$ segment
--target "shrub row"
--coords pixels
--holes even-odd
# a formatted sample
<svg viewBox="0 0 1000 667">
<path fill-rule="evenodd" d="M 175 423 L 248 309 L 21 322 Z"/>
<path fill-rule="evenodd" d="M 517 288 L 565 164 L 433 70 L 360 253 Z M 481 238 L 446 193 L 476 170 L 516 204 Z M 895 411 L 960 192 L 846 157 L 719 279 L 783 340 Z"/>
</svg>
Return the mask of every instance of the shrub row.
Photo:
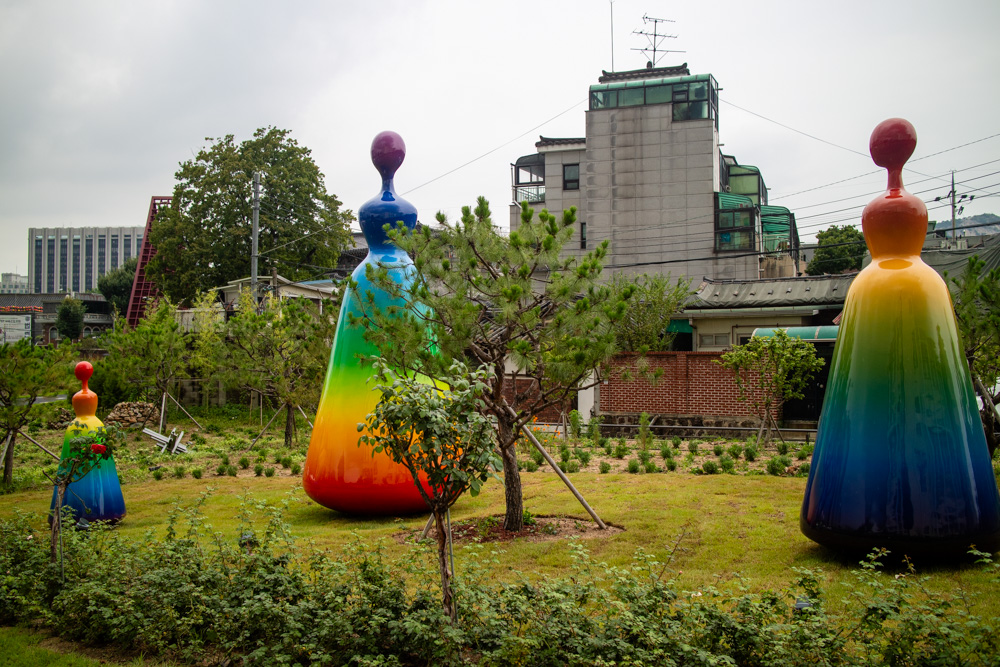
<svg viewBox="0 0 1000 667">
<path fill-rule="evenodd" d="M 43 622 L 69 638 L 192 661 L 254 665 L 442 665 L 463 664 L 496 665 L 738 665 L 999 664 L 1000 635 L 994 625 L 969 613 L 961 590 L 953 597 L 929 594 L 914 573 L 881 574 L 878 555 L 869 556 L 849 586 L 853 603 L 847 615 L 826 614 L 820 572 L 800 569 L 789 592 L 749 593 L 739 580 L 731 586 L 682 592 L 665 564 L 640 551 L 626 568 L 593 562 L 580 543 L 570 542 L 574 566 L 564 577 L 515 577 L 515 583 L 499 583 L 491 576 L 504 556 L 481 545 L 464 562 L 455 585 L 460 622 L 452 627 L 442 612 L 433 556 L 428 548 L 416 547 L 405 556 L 389 561 L 380 546 L 355 540 L 338 553 L 294 546 L 282 509 L 243 499 L 238 538 L 210 532 L 197 505 L 171 511 L 166 535 L 130 540 L 109 529 L 66 535 L 64 583 L 58 566 L 49 564 L 44 532 L 25 514 L 0 522 L 0 623 Z M 254 533 L 251 518 L 266 514 L 267 527 Z"/>
</svg>

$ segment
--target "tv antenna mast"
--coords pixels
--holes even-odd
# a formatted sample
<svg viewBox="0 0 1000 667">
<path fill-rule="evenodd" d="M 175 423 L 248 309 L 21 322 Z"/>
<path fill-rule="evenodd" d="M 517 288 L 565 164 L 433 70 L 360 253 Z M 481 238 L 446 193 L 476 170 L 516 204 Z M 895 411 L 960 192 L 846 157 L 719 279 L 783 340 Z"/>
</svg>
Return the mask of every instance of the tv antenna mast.
<svg viewBox="0 0 1000 667">
<path fill-rule="evenodd" d="M 649 44 L 644 48 L 634 48 L 630 49 L 642 52 L 648 59 L 647 67 L 656 67 L 658 61 L 664 54 L 672 52 L 679 53 L 685 53 L 685 51 L 663 49 L 659 48 L 665 39 L 676 39 L 678 35 L 659 34 L 658 29 L 659 23 L 675 23 L 675 21 L 668 19 L 654 18 L 644 14 L 643 19 L 643 24 L 653 23 L 653 28 L 651 32 L 640 30 L 633 31 L 633 34 L 645 36 Z"/>
</svg>

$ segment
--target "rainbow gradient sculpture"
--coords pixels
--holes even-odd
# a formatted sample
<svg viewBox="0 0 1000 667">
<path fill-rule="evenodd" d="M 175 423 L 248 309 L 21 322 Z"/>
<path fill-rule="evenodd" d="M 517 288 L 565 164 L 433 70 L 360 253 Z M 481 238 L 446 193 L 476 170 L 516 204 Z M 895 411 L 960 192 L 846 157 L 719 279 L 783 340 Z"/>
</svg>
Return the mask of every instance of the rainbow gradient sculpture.
<svg viewBox="0 0 1000 667">
<path fill-rule="evenodd" d="M 378 354 L 378 350 L 364 340 L 364 327 L 349 325 L 349 316 L 365 318 L 361 300 L 370 292 L 378 309 L 384 309 L 393 304 L 389 296 L 365 278 L 366 266 L 378 263 L 389 266 L 391 278 L 404 285 L 412 279 L 413 265 L 409 257 L 389 240 L 384 230 L 385 225 L 395 227 L 400 220 L 411 230 L 416 226 L 417 212 L 414 206 L 396 195 L 392 178 L 405 157 L 405 146 L 400 136 L 393 132 L 382 132 L 373 139 L 371 150 L 372 161 L 382 177 L 381 192 L 359 208 L 358 218 L 369 248 L 369 254 L 351 275 L 357 289 L 346 288 L 334 343 L 303 472 L 303 486 L 309 497 L 325 507 L 350 514 L 393 515 L 427 511 L 427 506 L 407 469 L 391 460 L 385 453 L 372 454 L 371 447 L 358 447 L 358 426 L 374 408 L 381 396 L 374 386 L 370 365 L 359 362 L 359 355 L 369 356 Z"/>
<path fill-rule="evenodd" d="M 925 203 L 903 189 L 901 171 L 916 146 L 916 133 L 910 122 L 892 118 L 878 125 L 869 139 L 873 162 L 888 169 L 888 190 L 867 205 L 862 216 L 863 233 L 873 260 L 854 280 L 846 298 L 800 518 L 801 532 L 822 545 L 845 551 L 865 551 L 882 546 L 902 555 L 945 555 L 965 553 L 972 544 L 988 552 L 1000 548 L 1000 501 L 966 361 L 960 346 L 950 294 L 942 278 L 919 258 L 928 223 Z"/>
<path fill-rule="evenodd" d="M 68 485 L 62 506 L 72 508 L 75 517 L 90 522 L 96 521 L 117 522 L 125 516 L 126 510 L 121 487 L 113 457 L 102 460 L 81 479 Z M 82 384 L 82 389 L 73 396 L 72 403 L 76 415 L 75 422 L 67 427 L 61 457 L 65 459 L 69 454 L 71 439 L 95 432 L 105 425 L 96 416 L 98 396 L 88 388 L 88 382 L 93 372 L 93 366 L 88 362 L 79 362 L 75 369 L 75 375 Z M 49 516 L 55 511 L 56 493 L 54 488 Z"/>
</svg>

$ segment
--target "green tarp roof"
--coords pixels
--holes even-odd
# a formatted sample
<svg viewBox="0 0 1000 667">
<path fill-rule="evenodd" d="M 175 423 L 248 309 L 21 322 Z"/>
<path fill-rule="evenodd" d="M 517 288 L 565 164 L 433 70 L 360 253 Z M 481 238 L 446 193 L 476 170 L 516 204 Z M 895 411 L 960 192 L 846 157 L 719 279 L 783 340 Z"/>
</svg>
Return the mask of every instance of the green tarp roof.
<svg viewBox="0 0 1000 667">
<path fill-rule="evenodd" d="M 715 193 L 719 210 L 726 210 L 744 208 L 750 208 L 754 207 L 753 201 L 748 197 L 744 195 L 720 192 Z"/>
<path fill-rule="evenodd" d="M 832 325 L 824 326 L 792 327 L 782 328 L 790 337 L 815 342 L 832 342 L 836 340 L 839 327 Z M 773 337 L 777 329 L 773 328 L 756 328 L 751 336 L 756 337 Z"/>
</svg>

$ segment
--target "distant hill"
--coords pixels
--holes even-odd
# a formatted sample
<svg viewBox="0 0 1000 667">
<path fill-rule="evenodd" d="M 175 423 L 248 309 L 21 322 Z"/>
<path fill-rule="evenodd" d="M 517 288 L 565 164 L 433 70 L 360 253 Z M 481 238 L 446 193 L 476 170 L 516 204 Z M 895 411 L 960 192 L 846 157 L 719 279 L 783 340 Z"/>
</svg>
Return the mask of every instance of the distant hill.
<svg viewBox="0 0 1000 667">
<path fill-rule="evenodd" d="M 1000 233 L 1000 215 L 990 213 L 986 213 L 957 219 L 955 226 L 959 236 L 970 236 L 987 235 Z M 934 231 L 941 234 L 951 230 L 951 219 L 935 222 Z"/>
</svg>

